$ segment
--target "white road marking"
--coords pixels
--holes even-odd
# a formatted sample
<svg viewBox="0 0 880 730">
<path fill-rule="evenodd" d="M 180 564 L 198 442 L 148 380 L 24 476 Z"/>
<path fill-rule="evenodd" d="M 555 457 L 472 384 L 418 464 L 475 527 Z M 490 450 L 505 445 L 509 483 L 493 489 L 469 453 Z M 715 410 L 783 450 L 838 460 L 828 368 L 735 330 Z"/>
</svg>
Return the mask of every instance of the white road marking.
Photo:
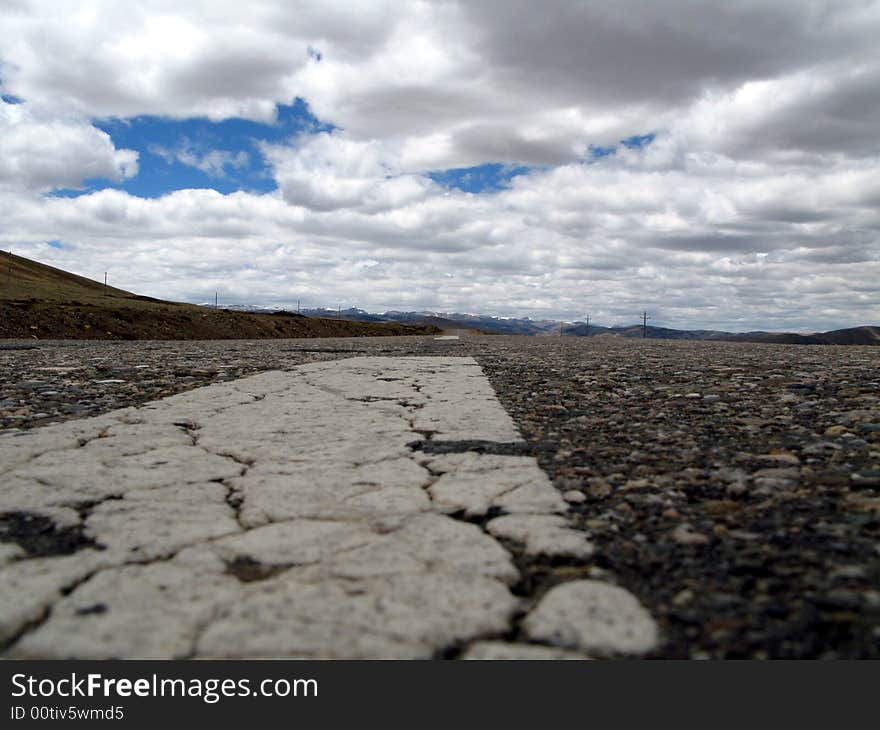
<svg viewBox="0 0 880 730">
<path fill-rule="evenodd" d="M 579 580 L 555 586 L 544 596 L 537 607 L 523 622 L 523 627 L 530 638 L 579 650 L 598 657 L 613 655 L 646 653 L 656 647 L 658 640 L 658 629 L 652 617 L 632 594 L 620 587 L 593 580 Z"/>
<path fill-rule="evenodd" d="M 57 528 L 95 541 L 71 554 L 28 556 L 15 546 L 0 552 L 0 639 L 13 640 L 9 657 L 160 657 L 428 657 L 449 646 L 508 632 L 519 602 L 508 588 L 520 578 L 510 555 L 494 536 L 522 541 L 525 551 L 588 556 L 591 548 L 582 535 L 566 528 L 565 503 L 532 457 L 461 454 L 434 455 L 411 446 L 417 441 L 521 441 L 520 435 L 474 359 L 445 357 L 390 358 L 370 357 L 304 365 L 287 372 L 269 372 L 78 421 L 0 436 L 0 511 L 51 519 Z M 513 514 L 490 521 L 488 532 L 454 515 L 481 515 L 494 507 Z"/>
</svg>

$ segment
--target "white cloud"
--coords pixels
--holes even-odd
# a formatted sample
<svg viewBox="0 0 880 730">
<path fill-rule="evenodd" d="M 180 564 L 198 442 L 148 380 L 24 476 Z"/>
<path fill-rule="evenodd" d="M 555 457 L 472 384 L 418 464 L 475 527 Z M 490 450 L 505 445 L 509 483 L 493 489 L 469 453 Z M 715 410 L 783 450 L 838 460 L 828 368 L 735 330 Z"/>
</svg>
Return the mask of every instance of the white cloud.
<svg viewBox="0 0 880 730">
<path fill-rule="evenodd" d="M 668 325 L 812 328 L 880 321 L 880 56 L 880 3 L 782 0 L 772 3 L 513 2 L 253 2 L 246 5 L 152 0 L 125 6 L 112 2 L 24 2 L 0 11 L 0 90 L 26 102 L 0 106 L 0 242 L 85 274 L 95 260 L 118 265 L 120 285 L 159 295 L 202 299 L 219 286 L 241 300 L 355 304 L 367 308 L 429 307 L 516 314 L 581 316 L 629 321 L 646 306 Z M 147 115 L 273 120 L 276 106 L 299 96 L 335 130 L 259 147 L 279 187 L 269 196 L 185 189 L 152 201 L 108 190 L 72 199 L 45 198 L 40 192 L 99 176 L 117 181 L 137 173 L 137 153 L 120 149 L 88 119 Z M 445 189 L 425 176 L 428 171 L 490 162 L 539 166 L 499 192 L 474 195 Z M 218 177 L 250 161 L 231 152 L 185 145 L 152 151 Z M 589 149 L 652 131 L 652 144 L 593 160 Z M 71 246 L 47 250 L 45 241 L 61 237 Z"/>
<path fill-rule="evenodd" d="M 176 147 L 172 149 L 159 145 L 150 145 L 149 152 L 162 157 L 168 165 L 177 162 L 198 169 L 210 176 L 220 178 L 226 177 L 227 168 L 240 169 L 246 167 L 249 163 L 249 156 L 244 150 L 240 150 L 234 154 L 230 151 L 214 149 L 208 150 L 200 150 L 193 146 L 189 139 L 184 137 Z"/>
<path fill-rule="evenodd" d="M 373 140 L 366 142 L 352 140 L 342 132 L 331 133 L 323 132 L 312 135 L 302 135 L 288 144 L 262 144 L 261 149 L 286 202 L 319 211 L 330 211 L 345 208 L 364 208 L 375 212 L 392 208 L 398 208 L 439 192 L 439 188 L 425 177 L 404 173 L 397 145 Z"/>
<path fill-rule="evenodd" d="M 11 104 L 0 100 L 0 185 L 31 190 L 50 190 L 54 188 L 76 188 L 86 179 L 102 177 L 116 182 L 138 174 L 138 153 L 132 150 L 115 148 L 109 136 L 86 122 L 72 118 L 44 117 L 32 112 L 27 104 Z"/>
</svg>

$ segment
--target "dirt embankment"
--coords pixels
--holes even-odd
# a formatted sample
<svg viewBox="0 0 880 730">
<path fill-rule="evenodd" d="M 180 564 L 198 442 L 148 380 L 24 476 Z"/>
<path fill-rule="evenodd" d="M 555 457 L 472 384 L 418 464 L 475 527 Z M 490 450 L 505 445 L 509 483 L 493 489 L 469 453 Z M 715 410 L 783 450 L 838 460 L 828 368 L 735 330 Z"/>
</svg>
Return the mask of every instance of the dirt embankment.
<svg viewBox="0 0 880 730">
<path fill-rule="evenodd" d="M 133 293 L 7 252 L 0 252 L 0 339 L 80 339 L 179 340 L 299 338 L 308 337 L 352 337 L 432 334 L 441 331 L 437 327 L 413 324 L 361 322 L 338 319 L 309 318 L 290 312 L 270 314 L 226 310 L 180 302 L 167 301 Z"/>
<path fill-rule="evenodd" d="M 439 332 L 437 327 L 391 323 L 378 323 L 304 317 L 293 313 L 252 313 L 174 304 L 150 303 L 146 306 L 132 307 L 129 300 L 107 297 L 107 304 L 29 300 L 0 302 L 0 338 L 19 339 L 80 339 L 169 340 L 248 339 L 321 337 L 355 337 L 428 334 Z"/>
</svg>

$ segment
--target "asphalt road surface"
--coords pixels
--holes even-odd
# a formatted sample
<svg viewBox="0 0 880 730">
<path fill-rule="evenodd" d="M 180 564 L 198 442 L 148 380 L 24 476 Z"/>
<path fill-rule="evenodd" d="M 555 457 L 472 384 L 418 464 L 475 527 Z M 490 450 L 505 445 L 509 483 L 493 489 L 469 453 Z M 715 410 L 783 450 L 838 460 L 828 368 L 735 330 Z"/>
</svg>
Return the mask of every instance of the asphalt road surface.
<svg viewBox="0 0 880 730">
<path fill-rule="evenodd" d="M 432 642 L 397 636 L 398 645 L 366 646 L 361 655 L 422 655 L 428 646 L 436 657 L 566 655 L 720 658 L 875 658 L 880 656 L 880 356 L 878 348 L 769 345 L 590 338 L 520 338 L 500 337 L 420 338 L 206 342 L 82 343 L 0 342 L 0 426 L 8 437 L 146 402 L 206 385 L 233 386 L 240 379 L 266 370 L 296 372 L 342 358 L 474 358 L 523 441 L 503 430 L 470 438 L 433 439 L 428 428 L 418 464 L 430 471 L 432 459 L 454 472 L 471 459 L 499 469 L 536 460 L 554 486 L 557 503 L 528 509 L 526 525 L 515 508 L 490 501 L 476 507 L 461 496 L 468 490 L 446 489 L 444 515 L 469 534 L 443 538 L 449 523 L 425 525 L 424 534 L 437 534 L 437 545 L 461 540 L 492 557 L 475 570 L 496 618 L 476 618 L 468 641 L 458 641 L 437 622 L 430 624 Z M 7 546 L 5 571 L 43 557 L 47 544 L 94 539 L 6 508 L 0 534 Z M 26 653 L 28 635 L 64 618 L 62 607 L 7 636 L 7 651 Z M 231 646 L 236 642 L 229 617 L 205 646 Z M 264 557 L 237 564 L 238 580 L 272 562 Z M 470 575 L 470 565 L 453 555 L 442 572 Z M 579 622 L 589 612 L 606 620 L 579 633 Z M 407 551 L 407 537 L 399 545 L 380 540 L 374 550 Z M 452 409 L 441 428 L 455 429 L 461 409 Z M 413 380 L 416 396 L 402 402 L 415 409 L 423 380 Z M 83 607 L 100 617 L 100 600 Z M 444 596 L 458 593 L 453 584 L 438 588 Z M 507 588 L 496 595 L 490 581 L 501 581 Z M 406 603 L 411 587 L 397 587 Z M 79 553 L 73 550 L 63 558 L 75 563 Z M 508 551 L 501 560 L 494 546 Z"/>
</svg>

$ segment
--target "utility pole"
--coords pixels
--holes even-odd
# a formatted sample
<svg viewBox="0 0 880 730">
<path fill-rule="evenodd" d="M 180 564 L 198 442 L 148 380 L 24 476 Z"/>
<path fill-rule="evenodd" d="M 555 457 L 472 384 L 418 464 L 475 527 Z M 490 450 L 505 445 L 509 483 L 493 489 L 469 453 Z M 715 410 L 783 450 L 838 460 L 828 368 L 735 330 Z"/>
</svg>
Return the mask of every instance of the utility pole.
<svg viewBox="0 0 880 730">
<path fill-rule="evenodd" d="M 586 337 L 590 337 L 590 316 L 588 313 L 586 316 Z"/>
<path fill-rule="evenodd" d="M 643 338 L 647 338 L 647 324 L 648 316 L 647 311 L 643 311 Z"/>
<path fill-rule="evenodd" d="M 299 315 L 300 311 L 300 301 L 298 298 L 297 303 L 297 312 Z"/>
<path fill-rule="evenodd" d="M 218 292 L 215 291 L 215 304 L 214 306 L 216 310 L 218 307 Z"/>
<path fill-rule="evenodd" d="M 107 273 L 105 270 L 104 275 L 104 288 L 103 295 L 107 297 Z"/>
</svg>

